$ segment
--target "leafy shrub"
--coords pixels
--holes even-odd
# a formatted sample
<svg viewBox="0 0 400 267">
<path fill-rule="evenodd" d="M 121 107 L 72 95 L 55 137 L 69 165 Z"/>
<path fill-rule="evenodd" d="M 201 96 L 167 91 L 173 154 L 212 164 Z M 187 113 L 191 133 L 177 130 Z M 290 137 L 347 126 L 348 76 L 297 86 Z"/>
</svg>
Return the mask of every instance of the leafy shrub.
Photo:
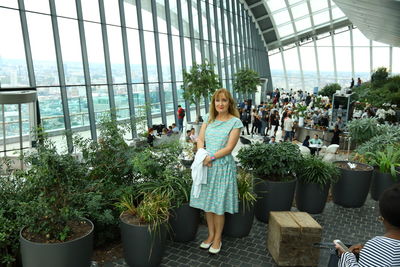
<svg viewBox="0 0 400 267">
<path fill-rule="evenodd" d="M 351 121 L 347 124 L 351 138 L 352 142 L 354 142 L 357 144 L 361 144 L 369 140 L 380 133 L 379 129 L 378 122 L 375 118 L 365 118 L 361 119 L 355 119 Z"/>
<path fill-rule="evenodd" d="M 318 94 L 322 96 L 326 96 L 332 99 L 334 92 L 335 94 L 337 90 L 341 90 L 341 86 L 337 83 L 330 83 L 332 84 L 328 84 L 321 89 L 318 93 Z"/>
<path fill-rule="evenodd" d="M 250 208 L 256 201 L 256 195 L 253 190 L 253 176 L 248 172 L 242 169 L 239 169 L 237 178 L 238 194 L 239 201 L 241 201 L 244 209 L 243 211 Z"/>
<path fill-rule="evenodd" d="M 392 177 L 394 181 L 397 181 L 397 176 L 399 175 L 399 171 L 395 169 L 399 167 L 400 167 L 400 146 L 391 146 L 393 145 L 386 147 L 387 148 L 383 151 L 371 152 L 367 152 L 366 155 L 370 157 L 370 164 L 373 166 L 378 166 L 381 172 L 391 174 Z"/>
<path fill-rule="evenodd" d="M 301 155 L 298 146 L 288 142 L 284 142 L 279 144 L 255 144 L 241 148 L 239 151 L 237 156 L 240 162 L 240 164 L 244 169 L 252 172 L 258 178 L 260 178 L 275 181 L 279 181 L 290 180 L 301 160 Z"/>
<path fill-rule="evenodd" d="M 244 67 L 246 68 L 240 70 L 234 74 L 235 77 L 233 87 L 235 91 L 244 95 L 252 94 L 257 92 L 257 86 L 261 85 L 259 74 L 255 71 L 247 67 Z"/>
<path fill-rule="evenodd" d="M 327 184 L 336 182 L 339 174 L 338 168 L 331 163 L 323 161 L 321 158 L 317 157 L 310 156 L 306 156 L 301 158 L 302 159 L 298 169 L 297 169 L 296 173 L 298 180 L 304 183 L 309 184 L 313 183 L 323 186 Z"/>
<path fill-rule="evenodd" d="M 387 79 L 389 74 L 386 67 L 379 67 L 371 76 L 371 83 L 372 83 L 374 87 L 379 87 L 383 85 Z"/>
</svg>

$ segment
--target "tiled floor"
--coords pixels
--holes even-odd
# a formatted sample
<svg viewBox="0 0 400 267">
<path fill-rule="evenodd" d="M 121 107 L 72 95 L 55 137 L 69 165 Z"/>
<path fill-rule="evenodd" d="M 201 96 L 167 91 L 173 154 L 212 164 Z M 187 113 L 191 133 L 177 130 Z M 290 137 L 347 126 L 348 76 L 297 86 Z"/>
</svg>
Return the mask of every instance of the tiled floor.
<svg viewBox="0 0 400 267">
<path fill-rule="evenodd" d="M 166 249 L 161 266 L 270 266 L 277 266 L 268 252 L 266 248 L 267 232 L 267 225 L 255 219 L 249 236 L 240 239 L 236 238 L 224 237 L 222 250 L 219 255 L 209 255 L 207 251 L 199 249 L 198 246 L 202 240 L 206 238 L 206 226 L 200 226 L 196 240 L 186 243 L 175 243 L 168 240 Z M 377 219 L 378 213 L 378 203 L 369 198 L 366 204 L 361 208 L 351 209 L 338 206 L 331 202 L 328 203 L 323 213 L 319 215 L 313 215 L 314 219 L 322 225 L 323 229 L 322 242 L 330 242 L 335 239 L 340 239 L 346 243 L 363 243 L 374 236 L 383 234 L 383 227 Z M 321 250 L 319 267 L 323 267 L 327 266 L 329 255 L 329 250 Z M 105 264 L 106 267 L 118 267 L 127 266 L 122 259 L 115 262 Z"/>
</svg>

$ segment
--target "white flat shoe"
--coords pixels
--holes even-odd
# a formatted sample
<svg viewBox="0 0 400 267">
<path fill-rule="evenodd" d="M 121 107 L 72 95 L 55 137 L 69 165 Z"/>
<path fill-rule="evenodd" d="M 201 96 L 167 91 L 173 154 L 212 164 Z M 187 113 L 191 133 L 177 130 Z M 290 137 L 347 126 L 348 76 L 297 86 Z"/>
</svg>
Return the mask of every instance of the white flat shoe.
<svg viewBox="0 0 400 267">
<path fill-rule="evenodd" d="M 200 245 L 200 248 L 203 249 L 208 249 L 212 246 L 212 242 L 210 243 L 206 243 L 202 242 Z"/>
<path fill-rule="evenodd" d="M 219 248 L 220 249 L 216 249 L 211 246 L 209 248 L 209 253 L 214 254 L 214 255 L 219 253 L 222 247 L 222 241 Z"/>
</svg>

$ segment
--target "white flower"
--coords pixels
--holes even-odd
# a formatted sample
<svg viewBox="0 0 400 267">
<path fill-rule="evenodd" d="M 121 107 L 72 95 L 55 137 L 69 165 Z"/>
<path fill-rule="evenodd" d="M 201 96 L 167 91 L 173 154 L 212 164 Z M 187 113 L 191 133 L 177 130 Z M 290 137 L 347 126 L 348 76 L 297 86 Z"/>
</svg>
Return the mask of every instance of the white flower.
<svg viewBox="0 0 400 267">
<path fill-rule="evenodd" d="M 393 115 L 393 116 L 397 114 L 396 113 L 393 109 L 390 109 L 386 111 L 386 114 Z"/>
<path fill-rule="evenodd" d="M 394 104 L 390 106 L 393 108 L 396 108 L 397 106 L 398 105 Z"/>
</svg>

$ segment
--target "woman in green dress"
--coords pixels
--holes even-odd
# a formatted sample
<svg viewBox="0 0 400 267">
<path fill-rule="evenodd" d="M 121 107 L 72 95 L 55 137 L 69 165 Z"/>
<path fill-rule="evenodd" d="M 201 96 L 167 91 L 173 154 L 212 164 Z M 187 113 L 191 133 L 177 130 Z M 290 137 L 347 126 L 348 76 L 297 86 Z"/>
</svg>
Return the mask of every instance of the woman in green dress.
<svg viewBox="0 0 400 267">
<path fill-rule="evenodd" d="M 240 135 L 240 131 L 243 125 L 239 118 L 240 116 L 235 103 L 229 91 L 225 89 L 218 89 L 212 97 L 208 117 L 206 116 L 198 137 L 197 148 L 205 148 L 209 154 L 203 161 L 203 165 L 208 166 L 207 175 L 207 184 L 202 184 L 200 194 L 198 198 L 191 197 L 190 206 L 204 210 L 208 227 L 208 238 L 201 243 L 200 247 L 204 249 L 208 249 L 211 254 L 218 254 L 222 246 L 221 238 L 225 219 L 224 214 L 226 212 L 233 214 L 238 212 L 238 193 L 236 175 L 236 167 L 234 159 L 231 153 L 238 141 Z"/>
</svg>

